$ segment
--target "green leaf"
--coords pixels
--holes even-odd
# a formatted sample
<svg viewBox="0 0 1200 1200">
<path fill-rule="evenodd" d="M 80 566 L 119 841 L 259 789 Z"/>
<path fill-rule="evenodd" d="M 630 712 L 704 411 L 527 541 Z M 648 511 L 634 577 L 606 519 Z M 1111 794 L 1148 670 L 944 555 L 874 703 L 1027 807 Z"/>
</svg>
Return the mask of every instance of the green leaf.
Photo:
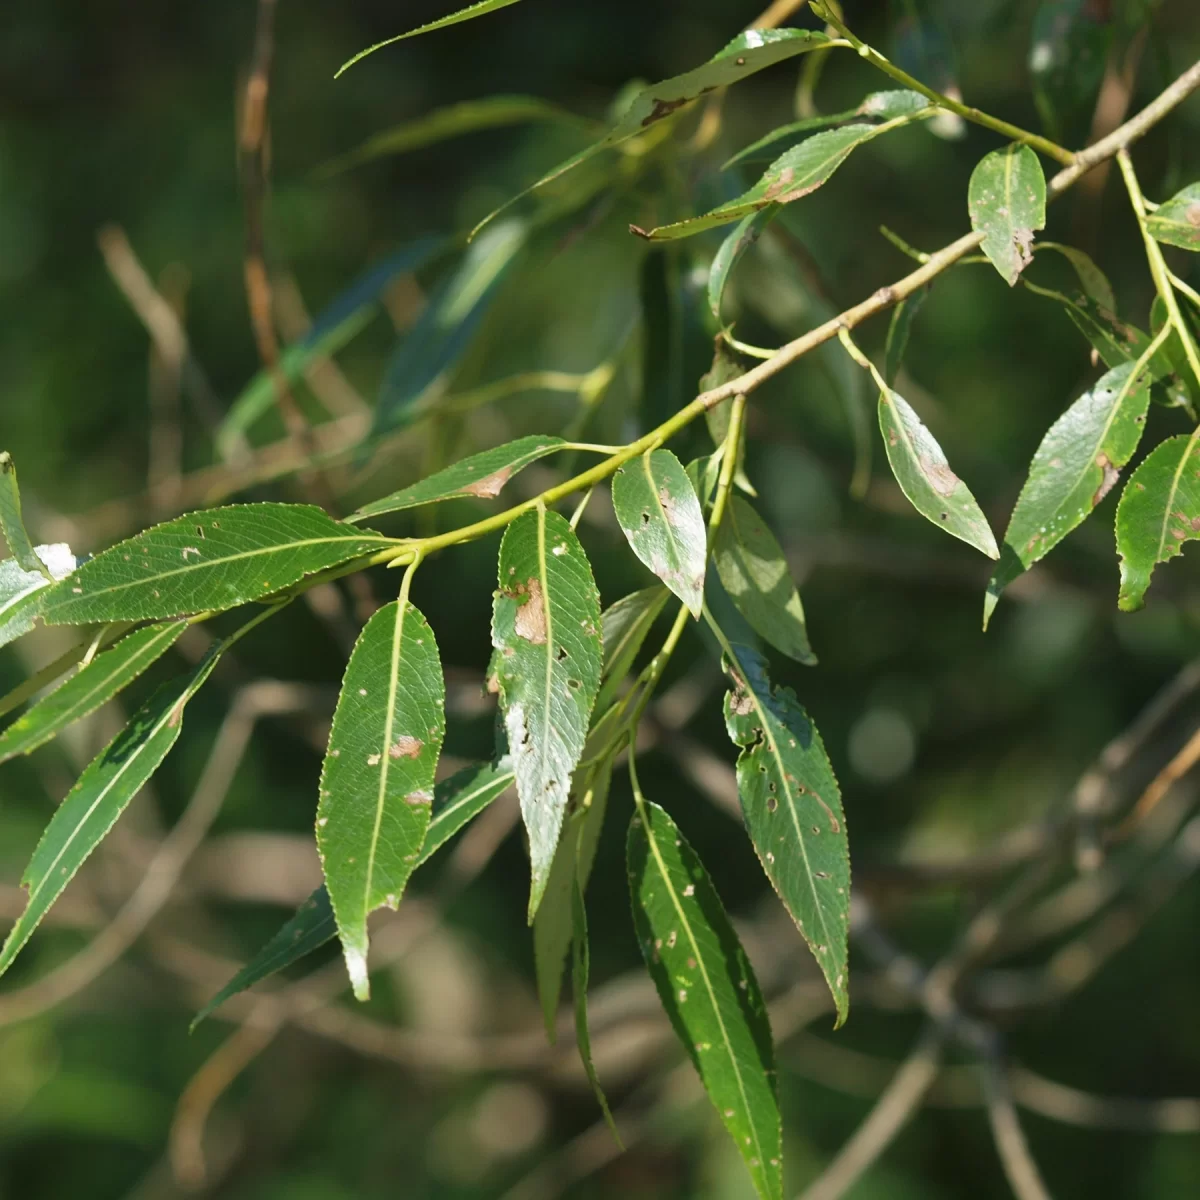
<svg viewBox="0 0 1200 1200">
<path fill-rule="evenodd" d="M 1133 473 L 1123 492 L 1117 509 L 1116 535 L 1121 577 L 1118 606 L 1126 612 L 1142 608 L 1155 566 L 1181 554 L 1184 542 L 1200 538 L 1200 437 L 1194 433 L 1169 438 L 1154 449 Z"/>
<path fill-rule="evenodd" d="M 709 229 L 745 218 L 772 205 L 785 205 L 808 195 L 826 182 L 854 149 L 877 136 L 881 128 L 870 124 L 856 123 L 814 135 L 780 156 L 768 169 L 756 185 L 742 195 L 715 208 L 704 215 L 647 230 L 632 225 L 633 233 L 652 241 L 689 237 Z"/>
<path fill-rule="evenodd" d="M 532 873 L 529 918 L 532 922 L 545 889 L 566 810 L 572 775 L 582 753 L 602 670 L 599 597 L 586 553 L 565 517 L 540 507 L 513 520 L 504 534 L 499 557 L 499 589 L 495 595 L 492 632 L 496 669 L 495 678 L 514 766 L 522 814 L 529 837 Z"/>
<path fill-rule="evenodd" d="M 1157 241 L 1191 251 L 1200 251 L 1200 183 L 1193 183 L 1164 203 L 1146 219 L 1147 230 Z"/>
<path fill-rule="evenodd" d="M 704 579 L 707 555 L 706 530 L 699 500 L 682 464 L 669 450 L 661 449 L 646 454 L 622 467 L 612 480 L 612 499 L 616 517 L 634 553 L 698 618 L 702 610 Z"/>
<path fill-rule="evenodd" d="M 738 791 L 746 826 L 763 868 L 814 955 L 835 1001 L 839 1026 L 847 1018 L 849 1006 L 847 983 L 850 870 L 845 821 L 838 785 L 819 733 L 789 688 L 772 689 L 763 657 L 747 647 L 733 646 L 735 660 L 725 662 L 735 687 L 726 697 L 724 710 L 729 737 L 742 749 L 737 762 Z"/>
<path fill-rule="evenodd" d="M 299 908 L 295 914 L 267 943 L 196 1015 L 191 1024 L 192 1030 L 233 996 L 250 988 L 264 979 L 285 969 L 331 941 L 338 932 L 327 890 L 322 885 Z"/>
<path fill-rule="evenodd" d="M 605 149 L 614 147 L 646 130 L 702 95 L 716 89 L 730 86 L 768 67 L 805 52 L 827 45 L 830 39 L 822 33 L 795 29 L 748 30 L 740 34 L 708 62 L 695 69 L 640 90 L 632 99 L 624 114 L 604 137 L 555 167 L 482 221 L 471 234 L 473 238 L 500 213 L 524 197 L 563 175 Z"/>
<path fill-rule="evenodd" d="M 12 928 L 0 952 L 0 976 L 9 967 L 60 894 L 132 800 L 159 767 L 179 736 L 185 706 L 211 673 L 226 643 L 218 642 L 192 671 L 160 687 L 109 745 L 89 764 L 54 814 L 22 876 L 22 884 L 29 892 L 26 908 Z"/>
<path fill-rule="evenodd" d="M 603 713 L 617 696 L 622 683 L 631 670 L 650 630 L 665 606 L 670 594 L 665 587 L 652 586 L 621 598 L 603 612 L 601 621 L 602 629 L 603 659 L 602 685 L 598 694 L 595 709 L 596 713 Z"/>
<path fill-rule="evenodd" d="M 988 585 L 984 606 L 984 629 L 1006 585 L 1044 556 L 1085 519 L 1114 486 L 1140 441 L 1149 404 L 1151 373 L 1145 368 L 1135 374 L 1135 363 L 1125 363 L 1108 371 L 1093 387 L 1072 404 L 1050 428 L 1036 452 L 1007 529 L 1001 559 Z"/>
<path fill-rule="evenodd" d="M 1072 246 L 1050 241 L 1039 241 L 1036 246 L 1037 253 L 1048 250 L 1061 254 L 1073 267 L 1085 294 L 1099 306 L 1111 313 L 1116 310 L 1116 301 L 1111 284 L 1106 276 L 1087 253 Z"/>
<path fill-rule="evenodd" d="M 721 321 L 721 303 L 724 289 L 733 270 L 744 254 L 759 238 L 766 227 L 778 212 L 778 206 L 771 204 L 744 218 L 733 232 L 726 237 L 711 264 L 708 283 L 708 297 L 710 309 L 717 322 Z"/>
<path fill-rule="evenodd" d="M 920 93 L 905 89 L 871 93 L 857 108 L 837 113 L 811 117 L 777 128 L 741 151 L 723 164 L 722 171 L 743 162 L 773 161 L 784 151 L 793 147 L 798 136 L 856 120 L 866 118 L 882 122 L 921 111 L 930 106 L 930 101 Z"/>
<path fill-rule="evenodd" d="M 619 1148 L 624 1149 L 606 1097 L 596 1072 L 592 1056 L 587 1011 L 587 992 L 590 969 L 590 957 L 588 941 L 586 910 L 581 886 L 577 880 L 573 880 L 571 890 L 573 969 L 572 975 L 576 1037 L 582 1063 L 591 1088 L 608 1126 Z"/>
<path fill-rule="evenodd" d="M 326 887 L 322 884 L 269 941 L 193 1019 L 192 1029 L 231 997 L 282 970 L 326 944 L 337 936 L 337 925 Z M 420 855 L 413 869 L 424 864 L 439 848 L 510 786 L 514 777 L 511 769 L 502 764 L 467 767 L 437 785 L 434 793 L 433 814 Z"/>
<path fill-rule="evenodd" d="M 243 435 L 277 405 L 277 374 L 281 373 L 291 386 L 297 384 L 313 364 L 334 355 L 366 328 L 375 315 L 380 296 L 394 278 L 420 270 L 445 250 L 448 241 L 439 237 L 423 237 L 416 240 L 369 269 L 333 301 L 314 321 L 308 333 L 297 342 L 282 351 L 276 371 L 265 369 L 259 371 L 233 403 L 215 435 L 219 452 L 228 458 Z"/>
<path fill-rule="evenodd" d="M 570 802 L 542 901 L 533 922 L 535 975 L 548 1039 L 553 1043 L 556 1039 L 556 1019 L 566 956 L 572 941 L 572 895 L 577 890 L 586 891 L 602 831 L 611 782 L 611 760 L 606 760 L 590 774 L 581 792 L 577 789 Z"/>
<path fill-rule="evenodd" d="M 415 324 L 399 344 L 386 367 L 371 433 L 373 438 L 409 426 L 424 410 L 422 403 L 435 385 L 461 361 L 526 240 L 527 228 L 522 222 L 510 221 L 497 226 L 470 245 L 453 275 L 437 288 Z"/>
<path fill-rule="evenodd" d="M 918 511 L 934 524 L 976 548 L 993 560 L 1000 557 L 992 530 L 969 489 L 950 467 L 940 446 L 908 403 L 895 390 L 880 394 L 879 421 L 892 471 L 904 494 Z"/>
<path fill-rule="evenodd" d="M 418 860 L 431 819 L 435 773 L 445 731 L 443 675 L 433 634 L 420 612 L 404 599 L 377 610 L 358 637 L 344 676 L 322 771 L 317 820 L 317 843 L 354 993 L 361 1000 L 369 997 L 367 916 L 383 905 L 396 910 L 405 885 Z"/>
<path fill-rule="evenodd" d="M 645 803 L 634 817 L 628 832 L 627 859 L 634 923 L 646 964 L 675 1032 L 696 1069 L 709 1096 L 748 1167 L 758 1195 L 766 1200 L 781 1200 L 783 1194 L 781 1130 L 772 1039 L 765 1003 L 748 959 L 701 861 L 666 812 L 656 805 Z"/>
<path fill-rule="evenodd" d="M 1178 330 L 1171 328 L 1164 342 L 1157 352 L 1151 365 L 1157 376 L 1165 374 L 1179 394 L 1179 399 L 1186 401 L 1188 406 L 1200 399 L 1200 381 L 1193 370 Z M 1151 334 L 1157 337 L 1170 322 L 1170 316 L 1163 298 L 1159 294 L 1151 304 Z M 1189 325 L 1193 338 L 1200 337 L 1200 327 L 1195 320 L 1190 320 L 1190 310 L 1184 308 L 1180 310 L 1185 324 Z"/>
<path fill-rule="evenodd" d="M 49 580 L 40 572 L 27 572 L 22 569 L 15 559 L 0 560 L 0 648 L 32 631 L 41 613 L 46 590 L 51 586 Z M 76 561 L 65 542 L 37 547 L 35 553 L 49 568 L 54 580 L 66 579 L 75 569 Z"/>
<path fill-rule="evenodd" d="M 972 228 L 983 235 L 982 250 L 1010 286 L 1015 284 L 1021 272 L 1033 257 L 1034 232 L 1045 227 L 1046 187 L 1044 175 L 1036 153 L 1027 146 L 1014 143 L 1005 148 L 989 153 L 976 166 L 969 181 L 968 204 Z"/>
<path fill-rule="evenodd" d="M 377 43 L 361 51 L 343 64 L 335 74 L 334 79 L 338 77 L 352 66 L 377 50 L 399 41 L 437 30 L 481 16 L 485 15 L 518 2 L 518 0 L 478 0 L 478 2 L 470 5 L 452 14 Z"/>
<path fill-rule="evenodd" d="M 335 520 L 316 506 L 263 503 L 225 507 L 193 513 L 159 525 L 109 549 L 80 566 L 73 575 L 48 589 L 44 599 L 44 619 L 50 624 L 74 624 L 123 620 L 153 620 L 229 608 L 269 596 L 316 572 L 387 547 L 389 540 Z"/>
<path fill-rule="evenodd" d="M 1034 88 L 1034 96 L 1044 124 L 1057 140 L 1071 132 L 1076 120 L 1092 110 L 1103 78 L 1113 31 L 1111 19 L 1103 15 L 1108 6 L 1092 0 L 1043 0 L 1034 17 L 1029 62 Z"/>
<path fill-rule="evenodd" d="M 929 289 L 925 287 L 913 293 L 904 299 L 894 308 L 885 343 L 885 364 L 884 377 L 889 386 L 893 384 L 901 366 L 906 352 L 913 324 L 919 311 L 928 295 Z"/>
<path fill-rule="evenodd" d="M 187 626 L 184 621 L 147 627 L 130 634 L 112 648 L 98 655 L 65 683 L 34 705 L 0 734 L 0 762 L 31 751 L 51 740 L 72 723 L 92 712 L 113 697 L 139 676 L 179 638 Z"/>
<path fill-rule="evenodd" d="M 528 465 L 555 452 L 569 444 L 555 436 L 535 435 L 522 438 L 468 457 L 420 481 L 359 509 L 349 520 L 353 522 L 442 500 L 468 497 L 490 499 L 497 496 L 510 479 Z"/>
<path fill-rule="evenodd" d="M 784 654 L 806 665 L 818 663 L 809 643 L 803 607 L 779 543 L 751 505 L 741 497 L 730 496 L 724 517 L 715 535 L 713 553 L 719 577 L 735 606 L 755 631 Z"/>
<path fill-rule="evenodd" d="M 53 580 L 48 569 L 36 553 L 22 520 L 20 495 L 15 464 L 8 452 L 0 452 L 0 529 L 17 564 L 24 572 L 40 574 L 48 583 Z"/>
</svg>

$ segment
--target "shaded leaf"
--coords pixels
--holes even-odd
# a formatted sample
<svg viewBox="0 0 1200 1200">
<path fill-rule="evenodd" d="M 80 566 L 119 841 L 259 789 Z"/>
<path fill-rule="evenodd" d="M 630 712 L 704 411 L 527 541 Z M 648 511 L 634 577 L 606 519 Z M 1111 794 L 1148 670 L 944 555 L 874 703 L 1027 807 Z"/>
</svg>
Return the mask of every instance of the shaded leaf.
<svg viewBox="0 0 1200 1200">
<path fill-rule="evenodd" d="M 781 1131 L 772 1039 L 765 1003 L 748 959 L 703 865 L 665 810 L 646 802 L 634 816 L 628 832 L 627 859 L 634 923 L 646 964 L 675 1032 L 699 1074 L 706 1091 L 746 1163 L 759 1196 L 776 1200 L 782 1197 Z"/>
<path fill-rule="evenodd" d="M 472 455 L 420 481 L 361 508 L 347 520 L 353 522 L 368 519 L 372 517 L 446 499 L 471 497 L 489 500 L 498 495 L 511 478 L 526 466 L 563 448 L 567 443 L 561 438 L 543 435 L 533 435 Z"/>
<path fill-rule="evenodd" d="M 395 910 L 411 872 L 415 869 L 430 824 L 436 768 L 445 731 L 443 674 L 433 634 L 421 613 L 404 599 L 379 609 L 360 633 L 345 672 L 322 771 L 317 820 L 317 844 L 354 992 L 360 1000 L 369 997 L 367 916 L 384 905 Z"/>
<path fill-rule="evenodd" d="M 20 754 L 27 754 L 49 741 L 74 722 L 92 712 L 117 694 L 140 675 L 176 641 L 187 627 L 185 621 L 147 627 L 130 634 L 112 648 L 101 653 L 58 688 L 35 704 L 0 734 L 0 763 Z"/>
<path fill-rule="evenodd" d="M 46 590 L 50 587 L 50 581 L 40 572 L 27 572 L 22 569 L 15 559 L 0 560 L 0 648 L 32 631 L 41 612 Z M 65 542 L 36 547 L 36 554 L 49 568 L 54 580 L 63 580 L 75 570 L 76 560 Z"/>
<path fill-rule="evenodd" d="M 1015 284 L 1021 272 L 1032 261 L 1034 232 L 1045 227 L 1046 187 L 1044 175 L 1036 153 L 1027 146 L 1014 143 L 1002 149 L 989 153 L 976 166 L 969 181 L 968 204 L 973 230 L 983 235 L 982 250 L 1010 286 Z"/>
<path fill-rule="evenodd" d="M 497 764 L 489 764 L 466 767 L 435 786 L 431 820 L 415 868 L 426 862 L 443 845 L 514 784 L 515 776 L 510 762 L 506 756 Z"/>
<path fill-rule="evenodd" d="M 893 384 L 901 366 L 907 349 L 912 327 L 918 313 L 929 293 L 929 288 L 925 287 L 904 298 L 894 309 L 889 325 L 885 346 L 885 364 L 884 377 L 889 386 Z"/>
<path fill-rule="evenodd" d="M 950 467 L 940 446 L 908 403 L 895 391 L 880 394 L 879 419 L 889 463 L 902 491 L 917 510 L 931 522 L 995 560 L 1000 552 L 987 520 L 968 488 Z"/>
<path fill-rule="evenodd" d="M 715 318 L 720 322 L 722 296 L 729 277 L 744 253 L 755 243 L 778 211 L 778 206 L 770 204 L 744 218 L 734 231 L 727 236 L 714 258 L 710 268 L 708 284 L 708 298 L 710 310 Z"/>
<path fill-rule="evenodd" d="M 18 566 L 25 572 L 40 574 L 48 583 L 53 580 L 48 569 L 36 553 L 23 522 L 16 468 L 9 452 L 0 452 L 0 529 Z"/>
<path fill-rule="evenodd" d="M 1072 246 L 1050 241 L 1039 241 L 1036 246 L 1037 253 L 1048 250 L 1061 254 L 1072 266 L 1086 295 L 1098 305 L 1109 312 L 1115 312 L 1116 302 L 1112 286 L 1106 276 L 1087 253 Z"/>
<path fill-rule="evenodd" d="M 1200 399 L 1200 383 L 1192 367 L 1178 330 L 1172 327 L 1151 363 L 1151 369 L 1157 377 L 1166 377 L 1176 394 L 1176 398 L 1188 406 Z M 1158 294 L 1152 303 L 1150 329 L 1152 337 L 1157 337 L 1171 321 L 1163 298 Z M 1181 316 L 1190 329 L 1193 338 L 1200 338 L 1200 329 L 1187 308 L 1181 308 Z"/>
<path fill-rule="evenodd" d="M 1127 612 L 1142 608 L 1155 566 L 1181 554 L 1185 542 L 1200 537 L 1200 438 L 1194 433 L 1169 438 L 1154 449 L 1132 474 L 1124 490 L 1117 509 L 1116 536 L 1121 576 L 1118 606 Z"/>
<path fill-rule="evenodd" d="M 724 338 L 717 338 L 711 367 L 699 381 L 699 391 L 704 392 L 720 387 L 745 373 L 742 365 L 734 355 Z M 705 421 L 714 445 L 718 450 L 724 446 L 728 433 L 732 401 L 726 400 L 705 410 Z M 715 488 L 720 468 L 720 458 L 715 455 L 707 460 L 708 466 L 702 476 L 693 472 L 691 463 L 686 471 L 700 499 L 703 508 L 707 506 Z M 734 477 L 734 484 L 747 494 L 753 496 L 757 494 L 746 475 L 744 466 L 747 438 L 738 438 L 738 462 Z"/>
<path fill-rule="evenodd" d="M 784 654 L 804 664 L 815 665 L 817 661 L 809 643 L 803 607 L 780 545 L 754 508 L 740 496 L 730 496 L 724 517 L 716 532 L 713 549 L 714 560 L 720 580 L 736 607 L 754 630 Z"/>
<path fill-rule="evenodd" d="M 1160 206 L 1147 217 L 1146 226 L 1150 234 L 1158 241 L 1187 250 L 1200 251 L 1200 183 L 1194 183 L 1185 188 Z"/>
<path fill-rule="evenodd" d="M 231 506 L 194 513 L 160 524 L 113 547 L 81 565 L 71 577 L 49 588 L 44 599 L 44 617 L 48 624 L 72 624 L 126 620 L 153 620 L 233 607 L 268 596 L 316 572 L 387 547 L 389 540 L 335 520 L 316 506 L 264 503 Z"/>
<path fill-rule="evenodd" d="M 782 155 L 772 164 L 754 187 L 735 199 L 727 202 L 702 215 L 649 230 L 630 227 L 640 236 L 652 241 L 689 237 L 709 229 L 747 217 L 771 205 L 785 205 L 806 196 L 824 184 L 856 147 L 874 138 L 882 130 L 874 124 L 855 123 L 814 135 Z"/>
<path fill-rule="evenodd" d="M 208 678 L 226 644 L 218 642 L 192 671 L 160 687 L 105 749 L 86 768 L 54 814 L 21 878 L 28 895 L 26 908 L 14 924 L 0 952 L 0 975 L 7 970 L 45 915 L 98 844 L 104 839 L 124 810 L 159 767 L 179 736 L 185 705 Z"/>
<path fill-rule="evenodd" d="M 985 628 L 1006 585 L 1046 554 L 1085 519 L 1117 482 L 1120 470 L 1130 460 L 1140 441 L 1148 408 L 1151 374 L 1145 367 L 1135 374 L 1135 363 L 1125 363 L 1108 371 L 1093 387 L 1072 404 L 1050 428 L 1037 451 L 1006 531 L 1001 559 L 988 585 L 984 606 Z"/>
<path fill-rule="evenodd" d="M 735 686 L 726 696 L 724 710 L 729 737 L 742 749 L 737 762 L 738 791 L 746 826 L 764 870 L 813 953 L 835 1000 L 838 1025 L 845 1021 L 849 1007 L 847 983 L 850 870 L 845 821 L 839 789 L 820 735 L 790 689 L 771 687 L 763 657 L 745 646 L 732 646 L 736 659 L 725 663 Z"/>
<path fill-rule="evenodd" d="M 1112 37 L 1111 4 L 1093 0 L 1043 0 L 1034 17 L 1028 63 L 1034 84 L 1034 97 L 1043 121 L 1053 137 L 1061 139 L 1071 132 L 1076 121 L 1092 110 L 1103 78 Z"/>
<path fill-rule="evenodd" d="M 361 51 L 343 64 L 334 75 L 335 79 L 352 66 L 377 50 L 397 42 L 426 33 L 431 32 L 490 13 L 518 2 L 518 0 L 478 0 L 478 1 L 454 13 L 375 44 Z"/>
<path fill-rule="evenodd" d="M 699 501 L 682 464 L 669 450 L 660 449 L 644 455 L 622 467 L 612 480 L 612 499 L 616 517 L 634 553 L 698 618 L 702 609 L 704 580 L 707 555 L 706 530 Z"/>
<path fill-rule="evenodd" d="M 506 529 L 499 555 L 499 589 L 495 596 L 492 629 L 496 687 L 505 722 L 524 822 L 529 836 L 532 875 L 529 917 L 532 921 L 545 889 L 568 801 L 572 774 L 583 750 L 602 669 L 599 596 L 584 549 L 564 517 L 540 507 L 517 518 Z"/>
<path fill-rule="evenodd" d="M 616 697 L 625 678 L 629 674 L 646 638 L 665 605 L 670 594 L 665 587 L 653 586 L 625 596 L 606 609 L 601 617 L 603 653 L 602 685 L 597 696 L 595 712 L 603 713 Z"/>
</svg>

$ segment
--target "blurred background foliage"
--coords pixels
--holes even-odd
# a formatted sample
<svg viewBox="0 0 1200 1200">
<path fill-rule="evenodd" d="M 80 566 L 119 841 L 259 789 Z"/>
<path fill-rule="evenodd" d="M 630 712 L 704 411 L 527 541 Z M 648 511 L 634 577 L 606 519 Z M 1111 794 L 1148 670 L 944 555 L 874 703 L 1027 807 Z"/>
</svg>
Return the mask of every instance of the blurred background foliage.
<svg viewBox="0 0 1200 1200">
<path fill-rule="evenodd" d="M 259 676 L 316 685 L 299 715 L 261 721 L 209 837 L 187 865 L 179 888 L 125 957 L 60 1006 L 0 1004 L 0 1197 L 168 1198 L 199 1188 L 230 1200 L 750 1195 L 742 1166 L 670 1040 L 633 940 L 621 852 L 630 794 L 620 771 L 589 895 L 597 1062 L 632 1149 L 616 1157 L 576 1062 L 570 1032 L 547 1049 L 533 988 L 524 851 L 506 800 L 417 877 L 399 914 L 380 922 L 381 983 L 368 1010 L 351 1010 L 334 957 L 303 985 L 333 1006 L 298 1020 L 247 999 L 188 1035 L 189 1017 L 317 882 L 311 831 L 321 748 L 346 647 L 370 597 L 350 589 L 270 623 L 195 702 L 181 745 L 9 977 L 19 990 L 77 954 L 126 900 L 196 783 L 234 690 Z M 260 367 L 242 289 L 244 226 L 235 152 L 237 98 L 253 45 L 255 4 L 8 0 L 0 20 L 0 439 L 21 466 L 28 523 L 38 538 L 90 552 L 169 513 L 219 497 L 313 499 L 304 473 L 241 489 L 214 456 L 213 425 Z M 1162 569 L 1143 613 L 1117 613 L 1111 498 L 1054 555 L 1011 588 L 988 635 L 978 629 L 987 564 L 916 517 L 889 478 L 880 451 L 855 496 L 854 409 L 871 397 L 832 345 L 754 394 L 747 470 L 801 584 L 819 667 L 775 663 L 819 724 L 845 792 L 856 887 L 893 940 L 928 961 L 945 951 L 1005 872 L 941 874 L 936 865 L 997 852 L 1065 806 L 1086 767 L 1200 651 L 1200 576 L 1190 555 Z M 628 80 L 664 78 L 705 60 L 758 13 L 752 0 L 529 0 L 492 17 L 379 51 L 334 83 L 336 66 L 364 46 L 445 13 L 442 1 L 281 3 L 275 35 L 266 238 L 285 343 L 375 264 L 425 235 L 458 235 L 588 139 Z M 700 156 L 594 161 L 531 209 L 539 218 L 431 410 L 364 464 L 356 454 L 397 341 L 448 272 L 448 258 L 392 279 L 368 325 L 296 394 L 339 455 L 326 476 L 343 512 L 467 452 L 525 433 L 576 428 L 593 441 L 629 441 L 693 395 L 712 354 L 702 286 L 720 233 L 663 252 L 628 233 L 728 195 L 757 176 L 718 171 L 726 156 L 796 115 L 798 68 L 786 63 L 735 88 L 714 145 Z M 1014 1060 L 1060 1084 L 1103 1096 L 1200 1095 L 1200 900 L 1194 783 L 1182 782 L 1148 834 L 1117 850 L 1098 875 L 1078 876 L 1072 852 L 1046 852 L 1039 896 L 968 1000 L 994 1016 Z M 836 1036 L 812 989 L 814 968 L 731 821 L 732 755 L 721 727 L 719 666 L 708 643 L 689 633 L 653 717 L 643 785 L 686 829 L 738 921 L 775 1010 L 790 1190 L 813 1180 L 861 1120 L 921 1024 L 868 953 L 852 953 L 853 1018 Z M 939 278 L 917 318 L 900 383 L 1000 530 L 1045 428 L 1096 375 L 1086 344 L 1056 304 L 968 264 Z M 910 269 L 878 225 L 929 251 L 966 230 L 966 180 L 995 137 L 973 126 L 952 141 L 913 126 L 858 151 L 828 186 L 793 207 L 739 268 L 726 307 L 744 341 L 775 346 Z M 1095 42 L 1093 69 L 1030 77 L 1037 3 L 847 3 L 853 28 L 931 82 L 1029 128 L 1048 115 L 1069 145 L 1086 142 L 1110 44 Z M 1056 1196 L 1190 1196 L 1200 1178 L 1200 1133 L 1137 1129 L 1136 1113 L 1104 1131 L 1074 1118 L 1025 1117 L 1033 1149 Z M 434 624 L 451 684 L 448 756 L 487 758 L 495 734 L 483 686 L 497 538 L 444 553 L 417 576 L 413 598 Z M 852 1194 L 856 1199 L 1008 1195 L 969 1072 L 954 1074 Z M 15 881 L 53 805 L 120 718 L 104 713 L 0 776 L 0 903 L 6 919 L 22 906 Z M 1082 246 L 1113 279 L 1122 316 L 1146 327 L 1152 287 L 1125 198 L 1096 175 L 1051 209 L 1047 237 Z M 576 115 L 490 129 L 338 171 L 329 167 L 373 135 L 448 105 L 498 94 L 531 94 Z M 1135 64 L 1132 112 L 1200 53 L 1195 0 L 1125 5 L 1110 62 Z M 183 319 L 204 384 L 173 390 L 113 276 L 137 260 Z M 1160 201 L 1200 171 L 1200 103 L 1193 99 L 1135 150 L 1144 187 Z M 647 582 L 599 496 L 581 528 L 606 603 Z M 1189 691 L 1113 781 L 1122 806 L 1135 797 L 1195 728 L 1200 702 Z M 822 112 L 849 108 L 888 83 L 851 55 L 833 56 L 814 94 Z M 612 378 L 592 412 L 574 389 L 486 387 L 533 371 L 585 376 Z M 0 691 L 63 648 L 52 629 L 2 652 Z M 387 533 L 470 517 L 470 502 L 431 517 L 389 518 Z M 1148 442 L 1189 427 L 1180 411 L 1155 408 Z M 271 412 L 248 431 L 253 448 L 281 441 L 285 427 Z M 1030 278 L 1067 288 L 1066 264 L 1038 258 Z M 555 476 L 538 466 L 512 486 L 527 495 Z M 863 329 L 864 348 L 882 356 L 885 321 Z M 708 449 L 699 429 L 678 445 L 684 461 Z M 1181 253 L 1171 261 L 1197 287 L 1200 275 Z"/>
</svg>

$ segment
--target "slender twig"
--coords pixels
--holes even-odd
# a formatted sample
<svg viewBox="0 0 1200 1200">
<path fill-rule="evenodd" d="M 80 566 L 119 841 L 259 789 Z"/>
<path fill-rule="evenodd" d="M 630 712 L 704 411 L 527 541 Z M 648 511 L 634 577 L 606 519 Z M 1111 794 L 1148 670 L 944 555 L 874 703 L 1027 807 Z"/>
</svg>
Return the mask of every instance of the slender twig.
<svg viewBox="0 0 1200 1200">
<path fill-rule="evenodd" d="M 1030 1150 L 1016 1110 L 1006 1069 L 998 1054 L 986 1056 L 983 1063 L 984 1092 L 988 1116 L 997 1150 L 1006 1176 L 1017 1200 L 1052 1200 Z"/>
</svg>

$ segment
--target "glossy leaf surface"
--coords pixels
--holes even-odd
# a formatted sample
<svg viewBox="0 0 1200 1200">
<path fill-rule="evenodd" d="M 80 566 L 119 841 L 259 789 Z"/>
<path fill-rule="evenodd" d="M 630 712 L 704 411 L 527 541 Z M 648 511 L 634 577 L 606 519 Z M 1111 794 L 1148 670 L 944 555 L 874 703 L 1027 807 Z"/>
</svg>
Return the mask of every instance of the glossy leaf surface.
<svg viewBox="0 0 1200 1200">
<path fill-rule="evenodd" d="M 23 523 L 16 467 L 8 452 L 0 452 L 0 530 L 17 565 L 25 572 L 39 574 L 48 582 L 52 581 L 49 570 L 38 556 Z"/>
<path fill-rule="evenodd" d="M 1011 287 L 1033 257 L 1034 232 L 1045 227 L 1046 191 L 1045 178 L 1036 153 L 1027 146 L 1014 143 L 1003 149 L 991 152 L 981 160 L 972 173 L 968 191 L 968 206 L 973 229 L 983 235 L 982 250 Z"/>
<path fill-rule="evenodd" d="M 32 631 L 41 613 L 46 590 L 50 587 L 50 581 L 40 572 L 28 572 L 23 570 L 14 557 L 0 561 L 0 648 Z M 63 580 L 75 570 L 76 561 L 65 542 L 36 547 L 37 556 L 47 564 L 54 580 Z"/>
<path fill-rule="evenodd" d="M 1147 217 L 1147 229 L 1157 241 L 1191 251 L 1200 251 L 1200 183 L 1192 183 L 1160 206 Z"/>
<path fill-rule="evenodd" d="M 405 885 L 418 860 L 431 819 L 435 773 L 445 730 L 443 675 L 433 634 L 423 616 L 410 603 L 392 602 L 377 611 L 361 632 L 347 666 L 324 760 L 317 817 L 317 844 L 352 984 L 358 999 L 369 996 L 367 916 L 380 907 L 397 908 Z"/>
</svg>

